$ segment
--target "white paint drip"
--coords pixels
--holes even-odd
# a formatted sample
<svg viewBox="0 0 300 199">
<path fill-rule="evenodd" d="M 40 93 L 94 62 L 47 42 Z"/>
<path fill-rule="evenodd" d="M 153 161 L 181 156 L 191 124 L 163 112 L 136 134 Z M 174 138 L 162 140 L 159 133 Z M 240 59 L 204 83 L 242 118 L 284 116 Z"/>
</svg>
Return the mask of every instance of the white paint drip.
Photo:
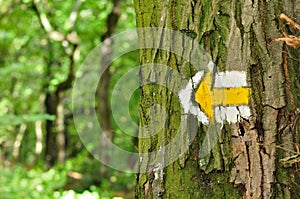
<svg viewBox="0 0 300 199">
<path fill-rule="evenodd" d="M 207 125 L 209 124 L 209 121 L 207 116 L 202 112 L 198 106 L 193 106 L 195 105 L 191 106 L 190 111 L 190 113 L 196 116 L 197 116 L 198 121 L 199 121 L 204 124 Z"/>
<path fill-rule="evenodd" d="M 163 167 L 161 163 L 157 163 L 153 170 L 154 174 L 154 180 L 161 179 L 159 180 L 163 180 Z"/>
<path fill-rule="evenodd" d="M 215 107 L 214 113 L 215 113 L 215 121 L 222 124 L 225 120 L 229 122 L 230 123 L 234 123 L 238 121 L 239 121 L 240 117 L 246 118 L 248 119 L 251 114 L 249 106 L 242 105 L 238 106 L 234 106 L 224 107 L 221 106 Z"/>
<path fill-rule="evenodd" d="M 160 145 L 158 152 L 158 158 L 160 162 L 156 163 L 153 169 L 154 175 L 154 180 L 158 180 L 159 179 L 162 183 L 163 179 L 164 171 L 163 173 L 164 161 L 164 148 L 161 146 Z"/>
<path fill-rule="evenodd" d="M 191 99 L 191 98 L 194 93 L 192 78 L 188 83 L 185 88 L 180 91 L 179 92 L 179 98 L 181 102 L 182 106 L 184 110 L 185 115 L 186 114 L 190 112 L 190 108 L 192 104 Z M 198 74 L 198 76 L 203 76 L 203 72 L 198 72 L 195 76 Z M 193 81 L 195 81 L 194 79 Z"/>
</svg>

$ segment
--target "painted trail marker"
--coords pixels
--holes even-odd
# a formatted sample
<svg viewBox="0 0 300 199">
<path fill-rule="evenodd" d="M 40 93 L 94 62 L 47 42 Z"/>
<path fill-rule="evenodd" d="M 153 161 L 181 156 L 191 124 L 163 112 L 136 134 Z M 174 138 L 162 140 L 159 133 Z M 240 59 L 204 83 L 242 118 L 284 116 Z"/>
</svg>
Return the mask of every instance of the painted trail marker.
<svg viewBox="0 0 300 199">
<path fill-rule="evenodd" d="M 214 62 L 209 62 L 208 66 L 209 70 L 205 75 L 202 71 L 198 72 L 191 79 L 184 89 L 179 92 L 179 97 L 185 113 L 190 113 L 196 115 L 199 121 L 206 125 L 215 121 L 222 124 L 225 120 L 230 123 L 237 122 L 239 117 L 240 116 L 246 118 L 250 117 L 250 108 L 248 107 L 251 90 L 247 86 L 246 73 L 241 71 L 228 71 L 213 74 Z"/>
<path fill-rule="evenodd" d="M 246 88 L 241 86 L 239 87 L 233 88 L 229 87 L 219 88 L 214 88 L 212 85 L 212 74 L 210 70 L 205 76 L 203 81 L 200 84 L 195 94 L 195 98 L 197 103 L 199 103 L 201 108 L 203 111 L 208 117 L 211 121 L 213 119 L 214 111 L 214 107 L 217 106 L 224 106 L 241 105 L 245 105 L 249 104 L 250 90 L 250 88 Z M 224 74 L 220 77 L 226 78 L 226 73 L 222 73 Z"/>
</svg>

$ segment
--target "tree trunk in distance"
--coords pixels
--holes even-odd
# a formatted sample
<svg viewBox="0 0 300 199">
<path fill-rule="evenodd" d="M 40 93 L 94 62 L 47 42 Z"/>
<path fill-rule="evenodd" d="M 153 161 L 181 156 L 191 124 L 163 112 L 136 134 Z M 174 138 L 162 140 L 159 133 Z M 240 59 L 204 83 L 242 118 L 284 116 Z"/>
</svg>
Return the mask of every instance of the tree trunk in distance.
<svg viewBox="0 0 300 199">
<path fill-rule="evenodd" d="M 112 10 L 108 16 L 106 23 L 106 28 L 105 32 L 101 36 L 102 45 L 101 54 L 101 60 L 100 62 L 102 75 L 97 88 L 97 111 L 100 122 L 101 129 L 103 132 L 100 136 L 106 136 L 109 140 L 113 141 L 113 128 L 111 120 L 111 113 L 109 93 L 109 88 L 111 77 L 109 67 L 112 61 L 110 58 L 112 51 L 112 46 L 115 45 L 110 37 L 114 33 L 117 26 L 118 21 L 120 17 L 121 1 L 119 0 L 113 0 L 113 6 Z M 103 175 L 107 174 L 104 167 L 99 169 Z M 107 156 L 105 161 L 108 162 L 110 161 L 109 156 Z M 105 146 L 106 143 L 103 143 L 100 145 Z M 103 141 L 105 139 L 99 138 Z"/>
<path fill-rule="evenodd" d="M 200 123 L 198 133 L 186 155 L 163 169 L 161 178 L 157 178 L 156 167 L 148 164 L 149 159 L 143 159 L 139 164 L 148 167 L 148 172 L 137 174 L 136 198 L 300 198 L 299 162 L 295 158 L 299 156 L 299 83 L 299 49 L 291 49 L 281 43 L 277 43 L 273 40 L 282 36 L 283 23 L 278 16 L 283 12 L 291 16 L 297 17 L 300 9 L 300 1 L 280 1 L 276 0 L 266 1 L 253 1 L 247 0 L 237 1 L 203 0 L 199 1 L 189 0 L 156 1 L 152 0 L 134 0 L 138 27 L 156 27 L 167 28 L 179 31 L 192 37 L 210 54 L 218 72 L 233 71 L 245 71 L 247 75 L 247 85 L 251 87 L 250 106 L 251 114 L 250 118 L 240 118 L 237 122 L 229 123 L 225 121 L 218 142 L 209 155 L 203 158 L 197 155 L 208 129 Z M 150 138 L 139 138 L 139 153 L 146 153 L 155 150 L 171 141 L 176 134 L 180 110 L 174 96 L 166 92 L 165 88 L 150 85 L 142 87 L 141 106 L 140 113 L 142 126 L 149 124 L 149 108 L 154 104 L 162 104 L 167 111 L 165 127 L 154 136 Z M 182 58 L 166 51 L 151 49 L 140 49 L 140 64 L 158 63 L 170 66 L 189 79 L 198 71 L 190 71 L 187 63 L 183 62 Z M 153 77 L 159 79 L 168 79 L 168 73 L 157 73 L 146 68 L 141 68 L 142 81 L 146 82 L 146 77 Z M 146 37 L 140 36 L 140 43 L 147 42 Z M 148 133 L 141 129 L 140 136 Z M 172 154 L 171 150 L 164 154 Z"/>
<path fill-rule="evenodd" d="M 55 125 L 54 121 L 50 120 L 46 120 L 46 129 L 45 148 L 45 160 L 47 167 L 51 167 L 55 164 L 57 157 L 57 153 L 56 136 Z M 57 100 L 55 96 L 55 94 L 49 92 L 46 94 L 45 105 L 46 109 L 46 113 L 50 115 L 56 115 Z"/>
<path fill-rule="evenodd" d="M 22 142 L 23 139 L 27 128 L 27 125 L 25 124 L 21 124 L 19 128 L 18 135 L 17 133 L 16 139 L 13 145 L 13 157 L 15 161 L 19 161 L 20 155 L 20 150 Z"/>
<path fill-rule="evenodd" d="M 47 167 L 53 166 L 56 162 L 63 163 L 65 159 L 66 155 L 66 136 L 64 126 L 64 118 L 62 98 L 63 93 L 68 89 L 72 88 L 72 84 L 75 77 L 75 65 L 76 65 L 80 55 L 80 51 L 78 47 L 80 40 L 75 29 L 76 22 L 80 11 L 80 7 L 82 4 L 82 0 L 77 0 L 74 4 L 73 9 L 67 22 L 68 24 L 68 33 L 63 33 L 59 31 L 54 31 L 52 24 L 49 20 L 43 8 L 43 5 L 38 1 L 34 1 L 31 8 L 36 14 L 39 20 L 41 26 L 45 32 L 49 49 L 49 56 L 47 61 L 46 76 L 48 78 L 52 76 L 50 69 L 56 61 L 55 55 L 53 51 L 54 49 L 53 47 L 54 43 L 59 41 L 64 50 L 67 57 L 69 58 L 70 62 L 68 66 L 69 70 L 66 79 L 58 85 L 56 89 L 52 92 L 48 90 L 50 85 L 50 82 L 45 83 L 44 87 L 47 91 L 46 92 L 46 97 L 45 101 L 46 113 L 56 116 L 55 122 L 48 120 L 46 122 L 46 137 L 45 158 Z"/>
</svg>

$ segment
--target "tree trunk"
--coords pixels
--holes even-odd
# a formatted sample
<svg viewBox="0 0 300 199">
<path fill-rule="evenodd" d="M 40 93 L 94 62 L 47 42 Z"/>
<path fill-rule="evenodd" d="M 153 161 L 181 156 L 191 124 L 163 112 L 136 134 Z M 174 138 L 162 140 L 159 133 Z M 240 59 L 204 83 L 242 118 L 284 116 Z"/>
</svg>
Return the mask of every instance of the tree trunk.
<svg viewBox="0 0 300 199">
<path fill-rule="evenodd" d="M 207 0 L 198 1 L 190 0 L 155 1 L 135 0 L 138 27 L 157 27 L 175 30 L 194 39 L 193 47 L 184 45 L 184 40 L 174 40 L 173 45 L 182 49 L 182 55 L 190 53 L 190 60 L 185 60 L 180 56 L 166 50 L 150 49 L 140 49 L 140 61 L 141 65 L 152 63 L 165 64 L 187 78 L 191 78 L 197 73 L 188 62 L 196 55 L 192 53 L 194 45 L 200 44 L 210 55 L 216 67 L 216 71 L 211 71 L 214 75 L 221 74 L 227 74 L 231 71 L 247 74 L 247 86 L 251 90 L 249 98 L 250 116 L 244 117 L 238 113 L 236 121 L 229 120 L 230 116 L 225 114 L 221 131 L 216 144 L 206 157 L 199 156 L 205 143 L 206 136 L 211 136 L 212 129 L 217 130 L 212 121 L 207 126 L 203 120 L 197 123 L 197 118 L 189 113 L 184 120 L 191 126 L 196 126 L 197 132 L 195 138 L 190 143 L 189 150 L 176 161 L 163 168 L 164 161 L 175 152 L 176 148 L 161 149 L 175 137 L 179 126 L 183 119 L 179 101 L 178 94 L 169 92 L 165 87 L 149 84 L 164 81 L 172 81 L 170 69 L 162 71 L 154 67 L 142 67 L 140 74 L 142 83 L 140 117 L 141 117 L 139 147 L 139 153 L 149 153 L 149 157 L 141 160 L 139 164 L 139 168 L 146 168 L 146 172 L 138 173 L 137 178 L 136 198 L 300 198 L 300 179 L 297 159 L 299 155 L 299 87 L 299 49 L 290 49 L 284 44 L 273 41 L 277 38 L 282 37 L 282 31 L 292 31 L 284 29 L 284 23 L 278 18 L 283 11 L 292 17 L 300 13 L 300 1 L 254 1 L 247 0 L 239 1 L 235 0 L 231 1 Z M 166 111 L 164 127 L 156 133 L 154 128 L 141 128 L 149 125 L 157 120 L 150 114 L 154 104 L 161 104 Z M 140 42 L 141 48 L 148 42 L 152 35 L 140 34 Z M 215 112 L 212 117 L 217 115 L 216 110 L 220 110 L 222 116 L 224 107 L 230 105 L 228 101 L 213 108 Z M 163 41 L 168 35 L 162 31 L 158 40 Z M 193 129 L 185 129 L 187 137 L 191 137 Z M 200 105 L 200 109 L 205 113 L 203 103 L 193 96 Z M 151 157 L 151 151 L 158 151 L 159 157 Z M 157 134 L 148 138 L 142 138 L 150 133 Z M 186 137 L 182 139 L 183 144 L 187 142 Z M 199 89 L 193 87 L 195 93 Z M 237 76 L 233 81 L 239 81 Z M 239 113 L 239 108 L 233 107 Z M 206 80 L 202 78 L 200 82 Z"/>
<path fill-rule="evenodd" d="M 111 74 L 109 68 L 112 61 L 111 59 L 113 44 L 114 46 L 114 41 L 110 38 L 115 31 L 118 21 L 120 17 L 121 1 L 119 0 L 113 0 L 113 6 L 112 10 L 108 16 L 106 22 L 106 28 L 105 32 L 101 36 L 102 47 L 101 50 L 101 58 L 100 62 L 101 68 L 101 72 L 102 74 L 96 91 L 97 95 L 97 113 L 98 115 L 102 133 L 101 132 L 101 136 L 104 136 L 111 141 L 113 141 L 114 134 L 111 119 L 111 110 L 109 96 L 109 87 L 111 79 Z M 106 176 L 110 174 L 105 166 L 100 167 L 100 172 L 102 176 Z M 100 137 L 101 146 L 106 147 L 108 143 L 105 143 L 105 137 Z M 105 162 L 110 162 L 110 158 L 108 154 L 105 158 Z"/>
<path fill-rule="evenodd" d="M 16 162 L 19 161 L 20 155 L 20 150 L 22 142 L 23 139 L 27 128 L 27 125 L 25 124 L 21 124 L 19 128 L 18 135 L 17 133 L 16 139 L 13 146 L 13 157 Z"/>
<path fill-rule="evenodd" d="M 75 29 L 76 22 L 80 11 L 80 7 L 82 4 L 82 0 L 77 0 L 74 4 L 72 12 L 70 14 L 68 21 L 66 21 L 68 25 L 68 29 L 67 34 L 53 29 L 52 24 L 47 17 L 47 16 L 40 1 L 33 1 L 32 9 L 36 13 L 39 20 L 41 26 L 46 33 L 49 47 L 49 60 L 47 60 L 47 65 L 46 74 L 47 78 L 52 76 L 50 69 L 56 61 L 56 58 L 53 52 L 54 50 L 53 46 L 55 41 L 60 43 L 65 52 L 65 54 L 69 60 L 68 70 L 69 69 L 66 80 L 60 83 L 57 87 L 54 92 L 47 91 L 45 100 L 46 113 L 57 116 L 54 122 L 49 120 L 46 121 L 46 137 L 45 158 L 47 166 L 53 166 L 56 162 L 63 163 L 66 157 L 66 141 L 67 139 L 64 127 L 64 109 L 62 101 L 63 93 L 72 87 L 73 81 L 75 77 L 75 67 L 79 59 L 80 53 L 79 47 L 80 40 Z M 44 86 L 46 90 L 48 90 L 50 84 L 48 81 Z"/>
<path fill-rule="evenodd" d="M 120 16 L 121 2 L 120 0 L 113 0 L 113 8 L 111 12 L 108 16 L 106 23 L 106 30 L 101 36 L 102 47 L 101 52 L 101 71 L 102 75 L 97 88 L 97 102 L 98 100 L 97 110 L 100 120 L 100 124 L 101 128 L 106 136 L 107 136 L 109 140 L 113 141 L 113 129 L 111 121 L 111 111 L 109 97 L 109 88 L 111 77 L 110 70 L 109 72 L 109 67 L 112 61 L 111 58 L 113 42 L 111 38 L 110 38 L 114 32 L 117 26 L 118 21 Z"/>
<path fill-rule="evenodd" d="M 46 123 L 46 129 L 45 148 L 45 160 L 47 167 L 52 167 L 55 163 L 57 159 L 57 150 L 56 139 L 55 122 L 51 120 L 47 120 Z M 46 113 L 50 115 L 56 115 L 57 100 L 55 94 L 49 92 L 46 94 L 45 105 L 46 109 Z"/>
<path fill-rule="evenodd" d="M 64 121 L 64 108 L 63 104 L 60 100 L 56 108 L 57 109 L 56 114 L 57 112 L 56 118 L 57 116 L 55 123 L 56 123 L 57 137 L 56 135 L 57 151 L 57 162 L 59 163 L 63 163 L 65 160 L 67 154 L 66 153 L 66 142 L 67 138 L 65 132 Z M 62 99 L 62 96 L 59 96 L 58 99 Z M 62 93 L 58 94 L 60 95 L 64 94 Z"/>
<path fill-rule="evenodd" d="M 36 137 L 35 148 L 35 158 L 34 165 L 36 165 L 38 163 L 40 156 L 42 152 L 43 144 L 42 145 L 43 140 L 42 123 L 42 122 L 43 121 L 39 120 L 35 122 L 35 133 Z"/>
<path fill-rule="evenodd" d="M 38 163 L 43 150 L 43 124 L 42 120 L 37 120 L 35 123 L 35 133 L 36 137 L 35 148 L 35 156 L 34 165 L 36 165 Z M 41 94 L 39 98 L 39 114 L 43 114 L 44 112 L 44 107 L 45 95 L 43 94 Z"/>
</svg>

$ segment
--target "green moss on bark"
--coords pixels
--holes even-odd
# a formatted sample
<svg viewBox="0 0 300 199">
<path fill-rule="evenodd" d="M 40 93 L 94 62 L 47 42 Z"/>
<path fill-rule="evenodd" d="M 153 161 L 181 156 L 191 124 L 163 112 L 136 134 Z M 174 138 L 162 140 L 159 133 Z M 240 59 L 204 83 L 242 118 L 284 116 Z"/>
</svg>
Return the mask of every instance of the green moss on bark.
<svg viewBox="0 0 300 199">
<path fill-rule="evenodd" d="M 278 166 L 274 175 L 267 169 L 274 169 L 274 138 L 280 125 L 279 121 L 268 121 L 268 118 L 276 118 L 278 110 L 285 109 L 283 86 L 284 79 L 282 73 L 282 44 L 272 44 L 272 39 L 280 36 L 280 29 L 277 16 L 281 8 L 281 1 L 233 1 L 207 0 L 197 1 L 189 0 L 157 1 L 135 0 L 138 27 L 163 27 L 176 30 L 196 40 L 211 55 L 213 60 L 218 67 L 218 71 L 239 70 L 248 72 L 249 84 L 252 90 L 251 103 L 251 109 L 256 123 L 261 125 L 247 130 L 252 133 L 260 133 L 263 140 L 251 140 L 252 148 L 256 147 L 258 151 L 257 156 L 259 160 L 249 159 L 245 159 L 244 165 L 255 166 L 262 177 L 258 181 L 261 190 L 256 192 L 256 196 L 288 198 L 299 193 L 299 179 L 292 169 Z M 238 157 L 232 157 L 232 150 L 233 130 L 240 130 L 239 124 L 229 124 L 225 123 L 219 141 L 208 156 L 199 161 L 198 153 L 207 131 L 206 127 L 200 126 L 196 137 L 187 153 L 183 154 L 178 160 L 163 169 L 163 179 L 158 181 L 153 170 L 154 165 L 149 165 L 147 157 L 140 163 L 146 165 L 148 170 L 143 174 L 138 174 L 137 181 L 137 198 L 251 198 L 254 191 L 250 189 L 256 182 L 246 179 L 231 183 L 232 172 Z M 150 138 L 140 138 L 139 145 L 139 153 L 145 153 L 157 150 L 163 145 L 170 142 L 177 132 L 180 123 L 181 109 L 176 95 L 171 95 L 167 89 L 153 85 L 142 87 L 142 94 L 140 111 L 141 119 L 141 126 L 145 126 L 152 122 L 149 113 L 149 108 L 155 104 L 161 104 L 165 107 L 167 114 L 166 126 L 154 136 Z M 140 49 L 140 64 L 159 63 L 170 66 L 188 79 L 197 72 L 187 61 L 172 53 L 155 49 Z M 298 62 L 289 60 L 289 68 L 291 84 L 297 107 L 299 106 L 299 67 Z M 167 73 L 154 74 L 144 67 L 141 71 L 141 82 L 150 76 L 168 79 Z M 241 138 L 243 146 L 248 144 L 246 138 Z M 256 177 L 249 171 L 245 171 L 245 175 Z M 172 149 L 164 154 L 172 156 Z M 298 55 L 299 51 L 291 51 L 293 55 Z M 192 48 L 184 46 L 185 50 L 188 51 Z M 143 36 L 140 42 L 146 42 Z M 242 135 L 233 135 L 239 139 Z M 299 137 L 294 137 L 294 141 L 298 141 Z M 141 130 L 140 135 L 147 132 Z M 181 144 L 186 144 L 184 138 Z M 237 170 L 236 176 L 240 177 Z M 276 176 L 275 181 L 272 176 Z"/>
</svg>

